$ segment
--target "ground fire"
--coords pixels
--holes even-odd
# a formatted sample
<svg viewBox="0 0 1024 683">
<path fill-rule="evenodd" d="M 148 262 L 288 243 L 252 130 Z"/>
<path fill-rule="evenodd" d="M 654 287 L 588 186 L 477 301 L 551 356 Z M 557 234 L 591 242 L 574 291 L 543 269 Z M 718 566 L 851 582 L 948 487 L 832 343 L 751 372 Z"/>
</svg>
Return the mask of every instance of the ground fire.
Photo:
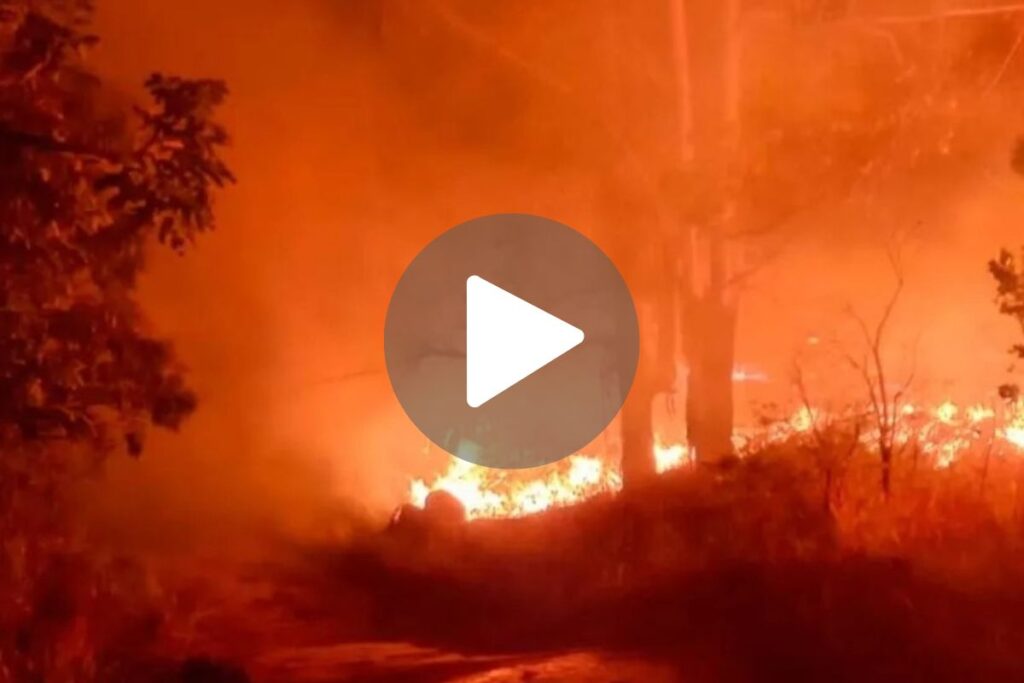
<svg viewBox="0 0 1024 683">
<path fill-rule="evenodd" d="M 525 472 L 497 471 L 454 458 L 444 473 L 429 481 L 415 479 L 410 483 L 409 502 L 422 509 L 431 491 L 446 491 L 460 502 L 468 519 L 520 517 L 578 503 L 596 495 L 617 492 L 622 488 L 621 472 L 614 463 L 599 457 L 579 454 L 553 466 Z M 981 450 L 998 458 L 1024 459 L 1024 404 L 994 407 L 974 404 L 963 408 L 951 401 L 928 408 L 909 403 L 902 407 L 897 440 L 900 445 L 920 453 L 923 466 L 939 469 L 952 468 L 961 459 Z M 759 451 L 770 445 L 788 443 L 797 444 L 808 439 L 817 423 L 829 420 L 814 408 L 801 408 L 788 418 L 760 428 L 738 431 L 734 438 L 737 456 Z M 684 443 L 664 443 L 656 435 L 653 454 L 658 474 L 694 465 L 693 451 Z M 862 433 L 860 439 L 862 448 L 870 450 L 878 439 L 876 431 Z"/>
</svg>

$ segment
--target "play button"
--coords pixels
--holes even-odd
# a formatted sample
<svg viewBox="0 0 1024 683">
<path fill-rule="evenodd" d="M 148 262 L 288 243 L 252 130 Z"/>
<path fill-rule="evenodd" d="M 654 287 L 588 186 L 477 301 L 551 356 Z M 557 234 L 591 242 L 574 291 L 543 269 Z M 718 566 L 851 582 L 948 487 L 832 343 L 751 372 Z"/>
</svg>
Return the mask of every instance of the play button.
<svg viewBox="0 0 1024 683">
<path fill-rule="evenodd" d="M 470 407 L 477 408 L 582 343 L 586 337 L 583 331 L 496 286 L 476 275 L 467 279 L 466 298 L 467 304 L 467 402 Z"/>
<path fill-rule="evenodd" d="M 550 463 L 584 448 L 611 422 L 625 400 L 636 369 L 639 343 L 636 314 L 628 289 L 613 263 L 595 244 L 568 226 L 535 216 L 508 214 L 481 218 L 456 226 L 427 245 L 406 269 L 393 292 L 385 327 L 385 358 L 393 389 L 407 415 L 432 442 L 464 460 L 491 467 L 526 468 Z"/>
</svg>

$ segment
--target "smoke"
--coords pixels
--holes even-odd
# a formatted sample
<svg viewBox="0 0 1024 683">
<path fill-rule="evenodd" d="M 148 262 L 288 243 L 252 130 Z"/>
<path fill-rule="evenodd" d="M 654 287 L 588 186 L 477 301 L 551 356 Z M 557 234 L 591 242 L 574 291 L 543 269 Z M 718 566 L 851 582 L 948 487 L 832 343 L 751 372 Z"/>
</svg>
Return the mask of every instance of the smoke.
<svg viewBox="0 0 1024 683">
<path fill-rule="evenodd" d="M 672 69 L 651 55 L 669 54 L 666 20 L 647 5 L 619 10 L 631 23 L 616 23 L 600 2 L 584 13 L 578 3 L 418 3 L 409 1 L 103 0 L 99 1 L 97 67 L 118 88 L 132 95 L 150 71 L 225 78 L 233 93 L 222 116 L 234 139 L 229 157 L 240 183 L 221 195 L 217 229 L 184 258 L 154 251 L 142 292 L 154 328 L 174 341 L 201 399 L 200 410 L 178 435 L 156 434 L 141 461 L 114 460 L 91 495 L 88 512 L 109 535 L 143 544 L 189 544 L 197 538 L 217 542 L 270 532 L 298 537 L 336 532 L 340 520 L 366 515 L 379 519 L 403 499 L 409 479 L 439 466 L 391 394 L 382 359 L 383 321 L 390 289 L 419 248 L 445 228 L 478 215 L 509 211 L 535 212 L 570 224 L 607 245 L 628 241 L 650 226 L 650 207 L 609 219 L 607 187 L 624 187 L 635 208 L 659 181 L 644 177 L 641 159 L 669 157 L 678 145 Z M 941 392 L 967 381 L 978 394 L 999 383 L 1010 329 L 995 313 L 984 263 L 1000 246 L 1019 241 L 1020 188 L 1006 166 L 1013 131 L 1008 123 L 990 129 L 984 157 L 943 197 L 916 196 L 897 178 L 877 199 L 899 213 L 870 219 L 845 205 L 826 207 L 803 219 L 800 235 L 744 291 L 738 359 L 769 374 L 772 393 L 785 396 L 788 368 L 806 340 L 842 328 L 847 303 L 871 319 L 892 287 L 880 237 L 897 228 L 906 232 L 907 291 L 893 326 L 896 350 L 916 344 L 917 374 Z M 793 104 L 813 102 L 814 94 L 794 94 Z"/>
<path fill-rule="evenodd" d="M 333 534 L 348 516 L 382 518 L 405 497 L 410 478 L 437 468 L 442 458 L 424 456 L 425 440 L 402 414 L 383 371 L 382 326 L 391 287 L 420 247 L 446 227 L 480 214 L 505 210 L 531 211 L 577 222 L 587 183 L 560 173 L 556 153 L 542 165 L 522 159 L 515 145 L 531 136 L 518 116 L 531 106 L 527 87 L 508 75 L 502 101 L 477 98 L 476 85 L 494 88 L 495 63 L 471 64 L 477 50 L 438 52 L 443 35 L 421 36 L 414 6 L 394 5 L 384 28 L 380 2 L 137 2 L 106 0 L 99 2 L 97 68 L 117 88 L 135 97 L 149 71 L 225 78 L 232 92 L 222 117 L 234 140 L 228 158 L 240 181 L 218 198 L 218 229 L 184 258 L 154 250 L 143 288 L 143 301 L 155 330 L 173 340 L 200 397 L 201 408 L 178 434 L 154 434 L 141 461 L 113 460 L 90 493 L 86 512 L 106 536 L 138 544 L 187 546 L 197 540 L 219 543 L 272 533 L 293 536 Z M 460 103 L 480 102 L 469 112 L 447 104 L 448 67 L 459 70 Z"/>
<path fill-rule="evenodd" d="M 228 158 L 241 182 L 218 198 L 218 229 L 184 258 L 154 250 L 141 295 L 155 330 L 173 340 L 201 399 L 201 408 L 179 434 L 155 434 L 140 461 L 113 460 L 89 507 L 108 533 L 142 543 L 187 545 L 198 539 L 216 542 L 269 533 L 296 535 L 331 533 L 339 507 L 379 513 L 400 497 L 401 480 L 380 475 L 408 468 L 417 440 L 397 418 L 375 342 L 382 331 L 389 275 L 401 269 L 402 254 L 391 246 L 385 219 L 392 200 L 378 190 L 382 148 L 369 130 L 378 96 L 342 17 L 311 3 L 170 1 L 149 3 L 109 0 L 99 3 L 97 68 L 119 88 L 134 95 L 149 71 L 224 78 L 233 92 L 222 117 L 234 140 Z"/>
</svg>

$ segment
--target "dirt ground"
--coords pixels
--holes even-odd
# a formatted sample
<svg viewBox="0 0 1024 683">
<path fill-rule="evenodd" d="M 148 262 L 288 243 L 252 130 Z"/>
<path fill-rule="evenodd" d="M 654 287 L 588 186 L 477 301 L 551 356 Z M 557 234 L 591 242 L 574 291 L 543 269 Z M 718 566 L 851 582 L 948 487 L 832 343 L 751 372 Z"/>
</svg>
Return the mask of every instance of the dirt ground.
<svg viewBox="0 0 1024 683">
<path fill-rule="evenodd" d="M 792 473 L 751 463 L 725 476 L 668 478 L 637 498 L 599 501 L 520 520 L 383 528 L 343 544 L 278 547 L 264 559 L 210 574 L 217 562 L 203 563 L 203 579 L 188 591 L 191 619 L 175 636 L 174 658 L 204 655 L 239 666 L 253 683 L 577 681 L 719 683 L 859 683 L 866 680 L 941 683 L 1024 680 L 1024 595 L 1020 590 L 1024 552 L 1016 537 L 957 507 L 956 526 L 934 524 L 945 536 L 927 535 L 928 546 L 904 542 L 897 553 L 843 548 L 834 525 L 813 498 L 794 490 Z M 242 683 L 245 679 L 184 679 L 189 683 Z"/>
<path fill-rule="evenodd" d="M 683 680 L 671 667 L 645 660 L 639 656 L 617 656 L 590 651 L 526 654 L 507 656 L 470 656 L 402 643 L 353 643 L 333 646 L 285 649 L 269 653 L 252 664 L 250 674 L 255 683 L 331 683 L 345 681 L 399 681 L 409 683 L 428 683 L 446 681 L 457 683 L 508 683 L 526 681 L 538 683 L 573 681 L 600 683 L 627 682 L 666 683 Z"/>
</svg>

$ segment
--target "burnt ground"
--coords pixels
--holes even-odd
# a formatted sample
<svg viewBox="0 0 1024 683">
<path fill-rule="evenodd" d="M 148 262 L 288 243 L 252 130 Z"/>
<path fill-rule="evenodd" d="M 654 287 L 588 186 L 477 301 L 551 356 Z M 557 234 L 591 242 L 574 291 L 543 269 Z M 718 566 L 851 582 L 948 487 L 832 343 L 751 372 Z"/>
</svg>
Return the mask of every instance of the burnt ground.
<svg viewBox="0 0 1024 683">
<path fill-rule="evenodd" d="M 520 520 L 463 523 L 452 519 L 412 519 L 343 544 L 289 549 L 289 561 L 253 565 L 227 582 L 251 587 L 248 595 L 228 607 L 211 610 L 195 623 L 189 651 L 204 650 L 240 664 L 254 681 L 524 681 L 547 680 L 735 682 L 760 681 L 1024 681 L 1024 591 L 1017 535 L 994 527 L 963 525 L 958 534 L 934 543 L 927 558 L 919 547 L 884 553 L 850 549 L 840 542 L 835 519 L 798 485 L 798 472 L 754 462 L 731 472 L 667 477 L 633 496 L 605 499 Z"/>
</svg>

